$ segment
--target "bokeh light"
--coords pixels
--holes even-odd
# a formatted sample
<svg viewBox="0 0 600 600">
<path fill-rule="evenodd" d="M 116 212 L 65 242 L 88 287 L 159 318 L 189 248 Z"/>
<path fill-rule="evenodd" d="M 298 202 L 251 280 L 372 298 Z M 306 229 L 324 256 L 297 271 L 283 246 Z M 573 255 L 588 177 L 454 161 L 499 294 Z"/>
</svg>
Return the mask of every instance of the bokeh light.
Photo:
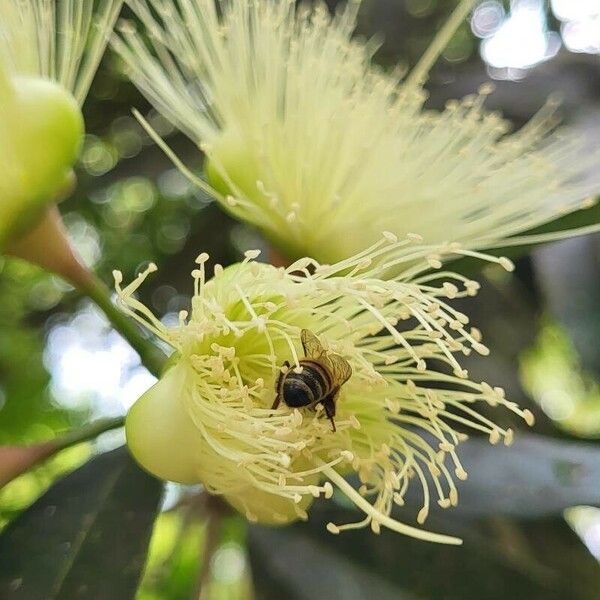
<svg viewBox="0 0 600 600">
<path fill-rule="evenodd" d="M 556 18 L 562 21 L 561 33 L 566 46 L 571 52 L 600 53 L 600 2 L 596 0 L 552 0 L 551 5 Z"/>
<path fill-rule="evenodd" d="M 485 38 L 481 44 L 481 55 L 488 66 L 491 75 L 499 79 L 519 79 L 525 75 L 525 70 L 556 55 L 561 46 L 560 37 L 557 33 L 548 30 L 544 6 L 542 0 L 512 0 L 509 14 L 505 16 L 499 24 L 501 4 L 490 2 L 476 10 L 472 20 L 472 30 L 477 36 Z"/>
<path fill-rule="evenodd" d="M 562 44 L 570 51 L 584 53 L 600 53 L 600 2 L 596 0 L 551 0 L 551 6 L 554 16 L 561 22 L 560 33 L 549 30 L 545 0 L 511 0 L 508 13 L 506 13 L 503 3 L 497 0 L 487 0 L 476 6 L 471 21 L 471 29 L 474 35 L 482 39 L 480 50 L 481 56 L 487 65 L 489 74 L 496 79 L 522 79 L 530 68 L 553 57 L 560 51 Z"/>
<path fill-rule="evenodd" d="M 121 336 L 112 330 L 104 317 L 89 304 L 85 304 L 72 316 L 52 325 L 47 335 L 47 343 L 44 355 L 44 362 L 51 375 L 51 390 L 57 403 L 71 409 L 88 411 L 92 417 L 122 414 L 155 382 L 155 378 L 142 367 L 138 356 Z"/>
</svg>

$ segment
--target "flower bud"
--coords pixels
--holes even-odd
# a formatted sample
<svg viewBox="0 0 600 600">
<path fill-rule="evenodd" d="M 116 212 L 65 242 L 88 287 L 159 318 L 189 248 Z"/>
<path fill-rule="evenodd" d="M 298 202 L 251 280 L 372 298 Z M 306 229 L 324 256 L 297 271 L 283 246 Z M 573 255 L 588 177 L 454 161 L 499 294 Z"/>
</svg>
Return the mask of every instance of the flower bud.
<svg viewBox="0 0 600 600">
<path fill-rule="evenodd" d="M 22 232 L 40 218 L 47 206 L 53 202 L 72 181 L 72 168 L 82 144 L 84 129 L 81 111 L 73 96 L 59 84 L 41 78 L 25 77 L 16 77 L 9 83 L 10 89 L 1 97 L 0 116 L 0 164 L 5 165 L 5 172 L 0 181 L 0 246 L 4 246 L 7 240 Z"/>
</svg>

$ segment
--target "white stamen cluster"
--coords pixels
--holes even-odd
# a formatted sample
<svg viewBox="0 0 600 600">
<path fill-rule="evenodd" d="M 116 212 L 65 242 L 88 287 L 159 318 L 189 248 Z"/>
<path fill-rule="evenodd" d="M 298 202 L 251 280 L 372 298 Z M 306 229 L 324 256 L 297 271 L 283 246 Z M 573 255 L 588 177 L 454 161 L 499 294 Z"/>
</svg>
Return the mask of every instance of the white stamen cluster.
<svg viewBox="0 0 600 600">
<path fill-rule="evenodd" d="M 497 114 L 486 111 L 482 105 L 492 86 L 484 84 L 477 95 L 448 103 L 444 112 L 425 111 L 422 78 L 460 20 L 453 16 L 411 76 L 403 82 L 398 73 L 387 74 L 372 64 L 373 44 L 352 40 L 359 2 L 350 0 L 345 10 L 332 17 L 323 3 L 297 8 L 295 0 L 128 0 L 149 33 L 150 47 L 128 22 L 113 43 L 126 62 L 133 81 L 163 115 L 201 147 L 208 157 L 207 172 L 211 186 L 197 179 L 231 214 L 255 224 L 290 257 L 311 256 L 328 263 L 350 256 L 378 239 L 384 229 L 401 236 L 416 230 L 432 245 L 454 240 L 471 249 L 498 247 L 523 241 L 509 238 L 589 203 L 589 196 L 600 191 L 600 181 L 595 166 L 599 154 L 583 150 L 585 142 L 567 133 L 551 135 L 556 123 L 552 101 L 519 132 L 509 134 L 509 124 Z M 473 0 L 463 0 L 456 14 L 463 19 Z"/>
<path fill-rule="evenodd" d="M 123 0 L 1 0 L 0 5 L 0 71 L 4 67 L 11 75 L 41 77 L 58 83 L 71 92 L 79 103 L 83 103 L 105 49 L 109 34 L 119 14 Z"/>
<path fill-rule="evenodd" d="M 429 270 L 447 252 L 461 250 L 415 247 L 414 238 L 399 241 L 390 233 L 381 240 L 361 254 L 329 267 L 305 258 L 284 269 L 254 261 L 259 252 L 248 252 L 243 262 L 225 269 L 216 265 L 213 279 L 206 281 L 207 254 L 199 255 L 190 314 L 182 312 L 177 326 L 167 327 L 134 297 L 137 289 L 156 267 L 152 265 L 127 287 L 121 287 L 122 274 L 115 272 L 118 296 L 125 310 L 178 352 L 169 373 L 178 371 L 187 418 L 192 421 L 202 450 L 196 477 L 212 492 L 223 495 L 251 520 L 258 520 L 250 504 L 252 490 L 260 492 L 262 511 L 274 507 L 267 520 L 277 522 L 306 517 L 304 499 L 322 495 L 330 498 L 335 485 L 366 514 L 360 523 L 327 526 L 331 532 L 368 525 L 377 533 L 382 526 L 422 539 L 450 543 L 458 540 L 400 523 L 390 516 L 393 506 L 402 504 L 411 479 L 420 482 L 424 501 L 416 521 L 424 523 L 433 500 L 443 507 L 457 505 L 458 494 L 454 479 L 467 479 L 456 450 L 469 428 L 487 435 L 492 443 L 512 441 L 512 430 L 500 427 L 479 413 L 478 406 L 502 406 L 532 423 L 532 414 L 506 399 L 502 389 L 470 381 L 458 358 L 473 351 L 487 355 L 479 331 L 469 326 L 469 318 L 451 306 L 452 299 L 476 295 L 478 284 L 458 274 Z M 328 349 L 343 356 L 352 365 L 353 375 L 343 387 L 337 404 L 336 433 L 320 410 L 280 408 L 270 410 L 275 396 L 275 383 L 286 359 L 296 369 L 302 356 L 299 332 L 305 327 L 314 333 Z M 391 279 L 380 278 L 402 260 L 413 266 Z M 353 471 L 361 478 L 357 490 L 341 476 Z M 415 261 L 415 255 L 429 255 L 429 260 Z M 509 260 L 497 259 L 509 268 Z"/>
</svg>

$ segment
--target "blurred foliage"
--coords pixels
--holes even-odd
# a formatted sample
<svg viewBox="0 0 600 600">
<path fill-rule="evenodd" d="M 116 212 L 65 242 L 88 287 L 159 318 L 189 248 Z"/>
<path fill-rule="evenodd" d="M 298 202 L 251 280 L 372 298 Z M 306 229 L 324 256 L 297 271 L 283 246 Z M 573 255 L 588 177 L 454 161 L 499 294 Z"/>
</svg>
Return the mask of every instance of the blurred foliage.
<svg viewBox="0 0 600 600">
<path fill-rule="evenodd" d="M 26 473 L 7 486 L 0 490 L 0 529 L 16 516 L 26 507 L 32 503 L 45 489 L 75 466 L 82 463 L 90 457 L 89 447 L 79 446 L 62 452 L 42 465 Z"/>
<path fill-rule="evenodd" d="M 542 325 L 536 345 L 521 356 L 521 369 L 523 382 L 527 390 L 551 419 L 560 427 L 577 436 L 595 438 L 600 437 L 600 384 L 592 375 L 581 368 L 578 355 L 565 331 L 557 323 L 547 322 Z"/>
<path fill-rule="evenodd" d="M 219 600 L 247 600 L 252 597 L 252 587 L 249 568 L 245 550 L 246 524 L 241 517 L 223 511 L 223 507 L 211 502 L 200 496 L 183 496 L 175 507 L 163 513 L 156 523 L 150 547 L 146 572 L 137 596 L 137 600 L 185 600 L 192 598 Z M 207 550 L 211 556 L 206 558 Z M 210 513 L 211 520 L 206 519 Z"/>
<path fill-rule="evenodd" d="M 166 597 L 175 600 L 186 600 L 191 597 L 197 582 L 201 557 L 201 550 L 204 539 L 206 523 L 201 516 L 193 517 L 187 512 L 177 511 L 164 512 L 157 520 L 149 550 L 146 572 L 138 593 L 138 600 L 161 600 Z"/>
<path fill-rule="evenodd" d="M 140 469 L 130 456 L 126 448 L 122 447 L 95 458 L 63 479 L 9 524 L 0 537 L 0 598 L 28 600 L 47 597 L 68 600 L 77 597 L 88 597 L 100 600 L 133 597 L 145 564 L 148 540 L 160 505 L 163 484 Z"/>
<path fill-rule="evenodd" d="M 600 569 L 585 545 L 600 556 L 600 515 L 594 507 L 568 509 L 570 528 L 560 514 L 567 501 L 542 512 L 557 485 L 568 502 L 594 504 L 594 488 L 586 484 L 597 446 L 589 444 L 578 458 L 563 459 L 568 476 L 574 464 L 584 465 L 573 485 L 564 484 L 565 469 L 553 469 L 547 459 L 562 451 L 563 445 L 539 446 L 521 464 L 512 451 L 498 449 L 488 455 L 475 439 L 471 459 L 479 464 L 465 492 L 464 510 L 432 515 L 429 525 L 463 535 L 467 543 L 460 549 L 425 544 L 387 532 L 377 537 L 364 530 L 335 537 L 325 533 L 325 522 L 356 518 L 347 507 L 319 502 L 308 523 L 284 530 L 251 527 L 246 544 L 246 524 L 242 519 L 206 505 L 206 499 L 195 490 L 179 491 L 156 522 L 138 600 L 223 600 L 338 597 L 397 599 L 596 598 L 600 583 Z M 234 222 L 181 175 L 147 137 L 130 112 L 136 106 L 193 170 L 201 172 L 201 152 L 155 113 L 124 76 L 121 63 L 110 53 L 105 59 L 84 109 L 88 132 L 79 168 L 77 192 L 60 206 L 70 233 L 84 258 L 109 285 L 116 267 L 129 279 L 150 260 L 161 268 L 141 290 L 142 300 L 167 320 L 188 304 L 191 271 L 198 252 L 207 251 L 215 263 L 230 264 L 248 247 L 265 247 L 253 230 Z M 470 373 L 505 387 L 512 398 L 537 412 L 536 431 L 552 438 L 597 437 L 600 430 L 597 355 L 574 349 L 561 321 L 566 315 L 552 313 L 554 291 L 538 284 L 535 264 L 519 249 L 516 275 L 510 276 L 492 268 L 481 273 L 484 284 L 480 297 L 467 306 L 494 353 L 484 361 L 471 356 Z M 61 385 L 49 353 L 49 341 L 61 326 L 80 338 L 89 328 L 90 307 L 63 282 L 21 262 L 0 258 L 0 443 L 28 443 L 49 439 L 88 420 L 91 414 L 125 408 L 134 398 L 95 396 L 93 391 L 68 397 L 69 386 Z M 413 66 L 457 0 L 365 0 L 361 12 L 361 34 L 381 34 L 383 44 L 376 57 L 385 67 L 400 61 Z M 554 62 L 556 69 L 529 83 L 502 82 L 491 100 L 519 122 L 542 103 L 547 90 L 558 88 L 576 95 L 575 103 L 567 104 L 567 115 L 598 107 L 600 94 L 584 96 L 581 90 L 598 75 L 583 58 L 575 70 L 562 52 Z M 478 55 L 478 42 L 466 23 L 457 33 L 432 74 L 430 105 L 441 106 L 445 99 L 473 91 L 487 76 Z M 0 492 L 0 527 L 36 513 L 20 512 L 57 480 L 66 486 L 61 476 L 107 445 L 102 439 L 96 447 L 82 446 L 67 451 L 15 481 Z M 578 297 L 593 298 L 600 271 L 600 260 L 596 257 L 587 280 L 578 282 Z M 140 367 L 119 372 L 123 389 L 129 387 Z M 105 325 L 101 333 L 108 349 L 118 352 Z M 524 509 L 504 510 L 511 497 L 520 499 Z M 484 513 L 466 509 L 475 506 L 487 494 Z M 597 213 L 585 212 L 572 218 L 596 219 Z M 104 356 L 105 349 L 91 356 L 92 362 Z M 585 322 L 584 316 L 571 313 L 569 318 Z"/>
</svg>

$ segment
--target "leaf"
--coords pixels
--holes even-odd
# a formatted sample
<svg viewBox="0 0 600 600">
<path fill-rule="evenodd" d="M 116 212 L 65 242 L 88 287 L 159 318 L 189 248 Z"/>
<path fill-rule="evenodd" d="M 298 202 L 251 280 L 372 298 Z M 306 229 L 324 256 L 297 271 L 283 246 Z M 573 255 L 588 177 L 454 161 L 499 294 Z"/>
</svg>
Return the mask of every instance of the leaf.
<svg viewBox="0 0 600 600">
<path fill-rule="evenodd" d="M 328 520 L 341 523 L 359 520 L 356 513 L 349 514 L 333 504 L 319 501 L 312 509 L 309 522 L 298 526 L 304 534 L 313 538 L 324 550 L 322 557 L 335 556 L 334 562 L 321 564 L 321 572 L 327 572 L 341 562 L 351 571 L 366 571 L 402 591 L 424 600 L 461 600 L 470 599 L 503 600 L 507 598 L 538 600 L 596 600 L 600 582 L 600 569 L 597 562 L 561 517 L 528 522 L 496 517 L 485 521 L 467 523 L 453 518 L 451 511 L 446 511 L 444 520 L 434 517 L 427 520 L 427 528 L 436 531 L 449 531 L 463 538 L 464 546 L 445 546 L 423 542 L 385 530 L 377 536 L 368 529 L 348 531 L 336 536 L 329 534 L 324 527 Z M 305 559 L 305 555 L 300 555 L 279 544 L 273 547 L 281 565 Z M 378 598 L 377 594 L 366 593 L 363 598 Z M 256 580 L 265 573 L 260 570 Z M 251 544 L 251 552 L 256 551 Z"/>
<path fill-rule="evenodd" d="M 162 494 L 162 484 L 139 468 L 130 457 L 124 446 L 95 458 L 60 481 L 11 523 L 0 536 L 0 598 L 7 600 L 34 600 L 92 598 L 96 600 L 133 599 L 145 562 L 145 555 Z"/>
<path fill-rule="evenodd" d="M 523 517 L 541 517 L 549 515 L 560 515 L 565 508 L 576 505 L 600 505 L 600 448 L 595 444 L 562 441 L 535 435 L 519 433 L 513 445 L 509 447 L 491 445 L 485 439 L 471 439 L 459 447 L 459 456 L 469 476 L 467 481 L 459 483 L 459 505 L 451 511 L 462 516 L 475 517 L 489 515 L 511 515 Z M 447 512 L 437 508 L 431 511 L 443 514 Z"/>
<path fill-rule="evenodd" d="M 473 439 L 461 445 L 460 457 L 469 472 L 469 480 L 460 483 L 459 504 L 457 508 L 432 510 L 426 525 L 428 529 L 456 535 L 465 540 L 462 547 L 450 547 L 425 543 L 384 530 L 378 537 L 368 529 L 345 532 L 336 537 L 325 530 L 326 522 L 345 523 L 361 520 L 362 515 L 344 508 L 332 501 L 318 501 L 311 509 L 309 522 L 277 533 L 251 528 L 250 549 L 259 597 L 268 600 L 277 598 L 344 597 L 331 594 L 327 573 L 339 590 L 348 582 L 361 593 L 360 598 L 379 598 L 379 590 L 395 589 L 396 597 L 404 596 L 433 600 L 528 598 L 538 600 L 595 600 L 600 584 L 600 566 L 562 517 L 563 509 L 574 504 L 600 504 L 600 449 L 591 444 L 558 441 L 540 436 L 519 434 L 513 447 L 493 447 L 485 440 Z M 413 523 L 421 501 L 415 494 L 410 507 L 399 513 L 398 518 Z M 364 573 L 373 579 L 362 579 Z"/>
<path fill-rule="evenodd" d="M 357 566 L 347 559 L 307 536 L 294 531 L 252 526 L 249 533 L 249 549 L 257 597 L 263 600 L 286 598 L 293 600 L 313 600 L 317 598 L 344 598 L 344 600 L 362 600 L 369 597 L 379 600 L 414 600 L 415 596 L 405 592 L 391 583 Z"/>
<path fill-rule="evenodd" d="M 600 201 L 590 207 L 578 210 L 562 216 L 545 224 L 520 234 L 518 237 L 543 234 L 564 231 L 573 230 L 595 224 L 600 223 Z M 468 275 L 476 273 L 487 264 L 485 261 L 469 257 L 464 257 L 448 263 L 448 268 L 454 271 Z M 494 256 L 505 256 L 513 260 L 523 257 L 536 247 L 533 243 L 528 245 L 486 249 L 485 252 Z"/>
</svg>

